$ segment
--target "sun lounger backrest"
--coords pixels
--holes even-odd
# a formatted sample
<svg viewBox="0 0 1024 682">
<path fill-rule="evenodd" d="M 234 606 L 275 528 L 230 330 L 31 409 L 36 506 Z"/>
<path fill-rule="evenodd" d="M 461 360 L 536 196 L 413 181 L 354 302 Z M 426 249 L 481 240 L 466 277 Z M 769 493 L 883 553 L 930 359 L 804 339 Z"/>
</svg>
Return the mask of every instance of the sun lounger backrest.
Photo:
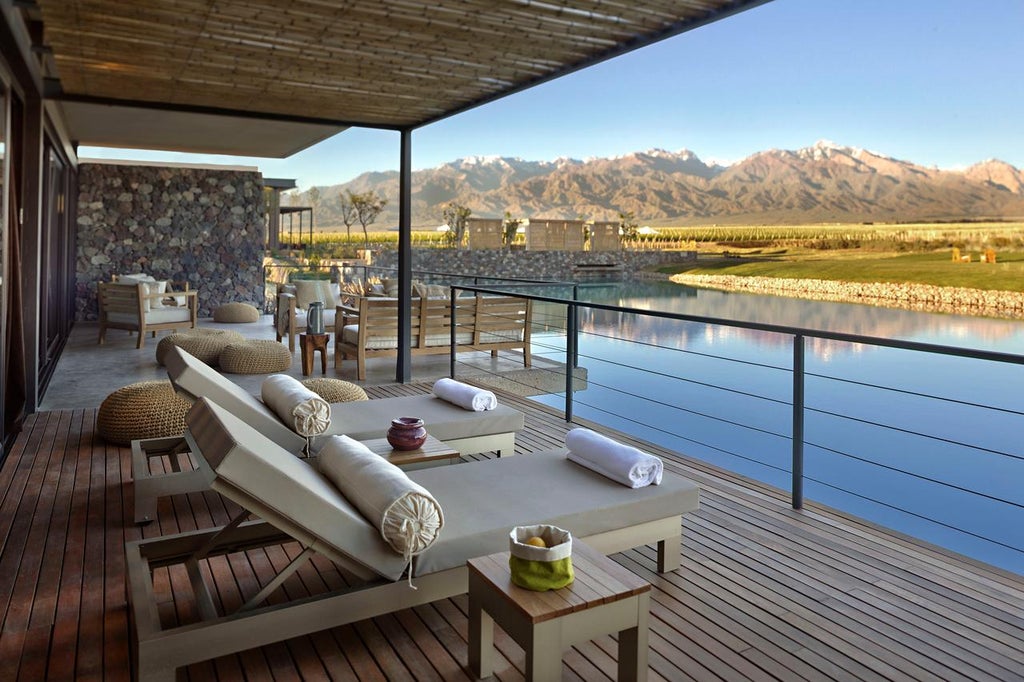
<svg viewBox="0 0 1024 682">
<path fill-rule="evenodd" d="M 380 534 L 333 485 L 309 464 L 277 445 L 226 409 L 205 398 L 199 398 L 186 416 L 186 422 L 192 442 L 213 471 L 211 488 L 303 543 L 343 564 L 357 564 L 377 575 L 397 580 L 402 574 L 407 563 L 385 543 Z"/>
<path fill-rule="evenodd" d="M 306 440 L 282 423 L 271 410 L 258 399 L 230 380 L 220 375 L 217 371 L 180 348 L 173 347 L 165 360 L 170 379 L 176 388 L 194 398 L 206 397 L 245 421 L 279 446 L 294 453 L 299 451 L 306 445 Z"/>
</svg>

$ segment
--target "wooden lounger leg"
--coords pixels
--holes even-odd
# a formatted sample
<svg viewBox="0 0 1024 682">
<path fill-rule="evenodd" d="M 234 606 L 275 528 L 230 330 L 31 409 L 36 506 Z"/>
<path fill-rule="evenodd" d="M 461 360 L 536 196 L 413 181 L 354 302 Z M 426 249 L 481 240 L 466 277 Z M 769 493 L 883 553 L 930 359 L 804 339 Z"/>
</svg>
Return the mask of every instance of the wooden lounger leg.
<svg viewBox="0 0 1024 682">
<path fill-rule="evenodd" d="M 155 517 L 158 498 L 169 495 L 201 491 L 208 487 L 206 475 L 201 469 L 181 470 L 178 457 L 186 456 L 189 451 L 187 443 L 183 437 L 135 440 L 131 442 L 133 477 L 134 507 L 134 522 L 138 524 L 151 522 Z M 149 458 L 168 456 L 174 471 L 170 473 L 153 474 L 150 470 Z"/>
<path fill-rule="evenodd" d="M 662 573 L 677 570 L 680 566 L 680 561 L 682 548 L 681 535 L 677 532 L 674 536 L 658 541 L 657 546 L 657 570 Z"/>
</svg>

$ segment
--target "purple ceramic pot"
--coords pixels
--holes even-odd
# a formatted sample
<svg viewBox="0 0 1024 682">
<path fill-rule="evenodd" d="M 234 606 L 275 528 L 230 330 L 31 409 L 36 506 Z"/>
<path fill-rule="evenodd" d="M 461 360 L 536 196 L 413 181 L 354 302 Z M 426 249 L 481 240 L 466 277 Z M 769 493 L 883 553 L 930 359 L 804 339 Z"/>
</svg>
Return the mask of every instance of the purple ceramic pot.
<svg viewBox="0 0 1024 682">
<path fill-rule="evenodd" d="M 419 449 L 426 442 L 427 434 L 422 419 L 411 417 L 400 417 L 392 420 L 390 428 L 387 433 L 387 439 L 394 449 L 406 451 Z"/>
</svg>

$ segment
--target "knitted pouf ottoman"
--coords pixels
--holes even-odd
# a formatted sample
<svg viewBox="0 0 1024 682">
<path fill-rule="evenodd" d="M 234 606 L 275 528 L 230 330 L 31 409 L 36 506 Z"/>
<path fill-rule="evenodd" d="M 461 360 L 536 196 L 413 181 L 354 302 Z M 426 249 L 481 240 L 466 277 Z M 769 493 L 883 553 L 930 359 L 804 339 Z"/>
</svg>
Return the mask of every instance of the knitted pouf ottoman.
<svg viewBox="0 0 1024 682">
<path fill-rule="evenodd" d="M 157 346 L 156 353 L 156 362 L 163 367 L 167 355 L 172 347 L 177 346 L 209 365 L 216 366 L 220 354 L 227 345 L 231 343 L 242 342 L 246 340 L 242 334 L 234 331 L 198 328 L 186 332 L 180 333 L 173 333 L 161 339 Z"/>
<path fill-rule="evenodd" d="M 292 355 L 284 345 L 279 342 L 271 340 L 244 340 L 246 341 L 229 343 L 221 352 L 219 356 L 219 365 L 222 372 L 238 374 L 268 374 L 286 371 L 291 366 Z"/>
<path fill-rule="evenodd" d="M 221 323 L 249 323 L 259 321 L 260 313 L 255 307 L 247 303 L 237 302 L 230 302 L 222 305 L 216 308 L 213 313 L 213 321 Z"/>
<path fill-rule="evenodd" d="M 97 432 L 109 442 L 121 445 L 129 445 L 132 440 L 176 436 L 185 432 L 185 416 L 193 402 L 177 394 L 168 380 L 142 382 L 128 385 L 117 390 L 105 398 L 98 411 L 96 421 Z"/>
<path fill-rule="evenodd" d="M 360 386 L 346 381 L 329 378 L 312 378 L 301 381 L 303 385 L 330 403 L 360 401 L 368 400 L 368 396 Z"/>
</svg>

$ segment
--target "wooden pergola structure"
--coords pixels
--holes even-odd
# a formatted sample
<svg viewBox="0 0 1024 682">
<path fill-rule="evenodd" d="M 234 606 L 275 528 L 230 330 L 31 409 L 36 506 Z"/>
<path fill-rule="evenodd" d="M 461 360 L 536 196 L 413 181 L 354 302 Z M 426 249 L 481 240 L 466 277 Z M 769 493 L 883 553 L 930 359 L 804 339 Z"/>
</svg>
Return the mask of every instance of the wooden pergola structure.
<svg viewBox="0 0 1024 682">
<path fill-rule="evenodd" d="M 3 26 L 19 59 L 19 79 L 35 92 L 73 164 L 78 144 L 261 156 L 287 156 L 354 125 L 400 132 L 400 313 L 398 381 L 410 380 L 410 358 L 408 354 L 411 271 L 411 133 L 420 127 L 751 8 L 769 0 L 461 0 L 355 0 L 333 3 L 316 0 L 154 0 L 148 3 L 119 0 L 0 0 Z"/>
</svg>

